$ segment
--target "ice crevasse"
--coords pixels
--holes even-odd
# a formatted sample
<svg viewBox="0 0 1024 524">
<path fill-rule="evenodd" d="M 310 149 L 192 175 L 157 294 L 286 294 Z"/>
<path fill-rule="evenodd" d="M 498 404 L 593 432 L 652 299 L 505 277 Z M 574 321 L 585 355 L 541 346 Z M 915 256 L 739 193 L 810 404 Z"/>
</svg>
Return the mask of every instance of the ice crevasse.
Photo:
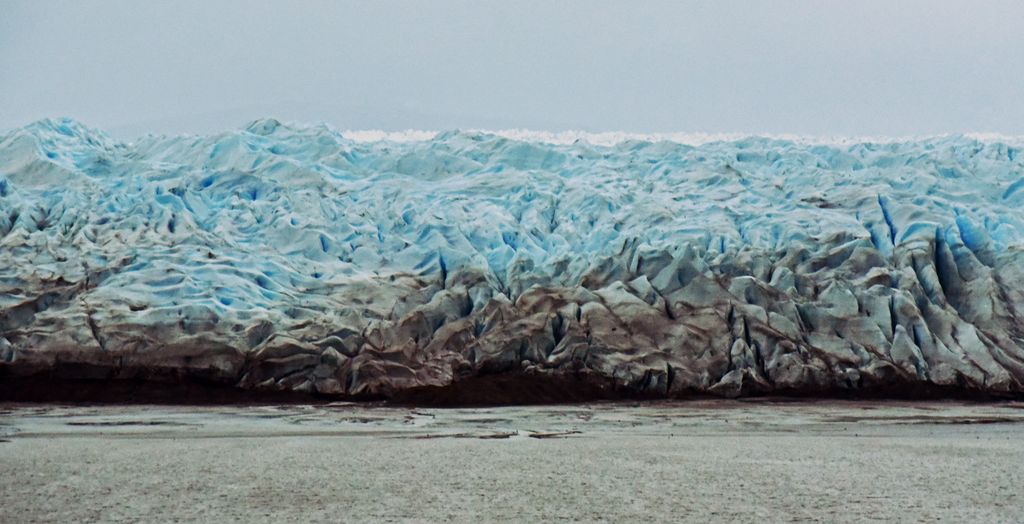
<svg viewBox="0 0 1024 524">
<path fill-rule="evenodd" d="M 836 143 L 754 137 L 701 144 L 632 140 L 606 145 L 540 142 L 480 132 L 447 132 L 412 141 L 355 141 L 326 126 L 296 126 L 260 119 L 244 129 L 206 136 L 148 136 L 126 143 L 70 120 L 43 120 L 0 136 L 0 380 L 13 384 L 52 380 L 175 382 L 193 380 L 247 390 L 301 392 L 340 397 L 528 400 L 546 397 L 682 397 L 692 395 L 977 393 L 1012 396 L 1024 393 L 1024 157 L 1019 143 L 963 137 Z"/>
</svg>

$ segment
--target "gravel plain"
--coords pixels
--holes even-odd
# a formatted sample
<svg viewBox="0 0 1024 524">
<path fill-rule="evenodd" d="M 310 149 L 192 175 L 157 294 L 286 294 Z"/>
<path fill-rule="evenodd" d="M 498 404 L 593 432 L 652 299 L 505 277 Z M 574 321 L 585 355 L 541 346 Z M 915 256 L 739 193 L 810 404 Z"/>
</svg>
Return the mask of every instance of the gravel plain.
<svg viewBox="0 0 1024 524">
<path fill-rule="evenodd" d="M 553 406 L 441 409 L 351 404 L 223 406 L 0 404 L 0 522 L 183 521 L 266 522 L 547 521 L 618 521 L 630 518 L 657 521 L 1024 521 L 1024 403 L 784 401 L 767 399 L 752 401 L 703 401 L 664 403 L 603 403 Z"/>
</svg>

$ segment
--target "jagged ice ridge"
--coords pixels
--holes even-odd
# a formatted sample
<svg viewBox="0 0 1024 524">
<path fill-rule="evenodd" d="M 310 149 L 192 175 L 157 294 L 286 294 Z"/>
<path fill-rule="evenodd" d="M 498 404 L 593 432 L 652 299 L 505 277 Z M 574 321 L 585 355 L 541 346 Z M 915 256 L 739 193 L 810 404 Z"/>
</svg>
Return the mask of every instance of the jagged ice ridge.
<svg viewBox="0 0 1024 524">
<path fill-rule="evenodd" d="M 480 132 L 447 132 L 412 141 L 355 141 L 327 127 L 299 127 L 261 119 L 245 129 L 209 136 L 148 136 L 126 144 L 69 120 L 44 120 L 0 138 L 0 380 L 71 379 L 170 381 L 198 380 L 246 389 L 305 392 L 342 397 L 412 398 L 429 391 L 470 402 L 490 377 L 528 377 L 535 396 L 576 388 L 585 396 L 650 396 L 941 392 L 1017 395 L 1024 389 L 1024 157 L 1014 144 L 967 137 L 827 144 L 757 137 L 692 145 L 632 140 L 609 145 L 533 143 Z M 530 395 L 508 381 L 490 395 Z"/>
</svg>

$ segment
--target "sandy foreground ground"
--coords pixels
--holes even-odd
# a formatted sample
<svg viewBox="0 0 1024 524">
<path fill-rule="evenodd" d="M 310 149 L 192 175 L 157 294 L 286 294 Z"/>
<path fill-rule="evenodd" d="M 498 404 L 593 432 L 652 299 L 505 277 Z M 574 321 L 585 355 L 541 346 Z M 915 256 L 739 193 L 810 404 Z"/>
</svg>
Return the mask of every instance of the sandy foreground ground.
<svg viewBox="0 0 1024 524">
<path fill-rule="evenodd" d="M 787 402 L 760 400 L 457 409 L 400 408 L 349 404 L 203 407 L 185 406 L 79 406 L 31 404 L 0 404 L 0 522 L 165 521 L 245 522 L 334 521 L 619 521 L 630 517 L 658 521 L 861 521 L 866 520 L 1024 522 L 1024 403 L 902 402 Z"/>
</svg>

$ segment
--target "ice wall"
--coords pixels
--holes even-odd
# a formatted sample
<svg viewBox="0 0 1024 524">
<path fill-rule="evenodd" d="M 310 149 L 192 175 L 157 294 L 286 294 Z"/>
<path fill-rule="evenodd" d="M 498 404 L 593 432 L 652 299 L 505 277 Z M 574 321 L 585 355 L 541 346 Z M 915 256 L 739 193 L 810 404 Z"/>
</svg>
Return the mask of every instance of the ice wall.
<svg viewBox="0 0 1024 524">
<path fill-rule="evenodd" d="M 625 141 L 607 145 L 535 143 L 478 132 L 446 132 L 423 140 L 360 142 L 325 127 L 293 127 L 268 119 L 217 136 L 147 137 L 124 144 L 70 120 L 45 120 L 0 138 L 0 373 L 16 378 L 58 374 L 67 378 L 169 380 L 199 379 L 246 388 L 389 397 L 510 375 L 557 379 L 617 395 L 881 392 L 896 394 L 909 391 L 1020 393 L 1024 379 L 1024 160 L 1016 145 L 957 136 L 910 141 L 836 143 L 758 138 L 689 145 L 672 142 Z"/>
</svg>

